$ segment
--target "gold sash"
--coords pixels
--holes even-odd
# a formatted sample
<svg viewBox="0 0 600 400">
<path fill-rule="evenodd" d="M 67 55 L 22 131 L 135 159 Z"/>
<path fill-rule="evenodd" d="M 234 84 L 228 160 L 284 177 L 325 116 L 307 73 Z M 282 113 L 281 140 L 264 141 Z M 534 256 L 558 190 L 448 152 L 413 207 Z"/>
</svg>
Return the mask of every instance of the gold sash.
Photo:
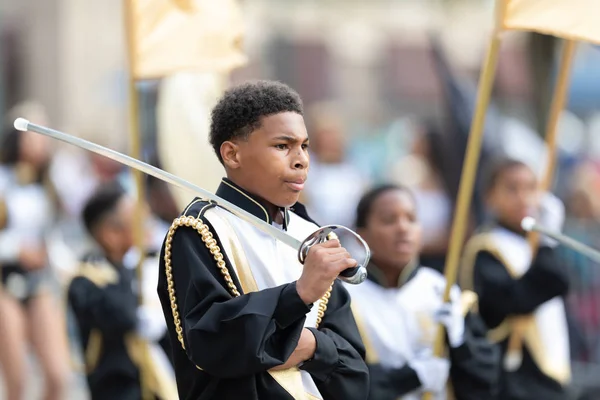
<svg viewBox="0 0 600 400">
<path fill-rule="evenodd" d="M 374 347 L 368 334 L 367 328 L 366 324 L 355 303 L 351 303 L 351 308 L 358 330 L 364 345 L 365 346 L 366 356 L 365 362 L 368 364 L 375 364 L 379 363 L 379 357 Z"/>
<path fill-rule="evenodd" d="M 150 346 L 148 342 L 137 334 L 131 333 L 125 336 L 125 345 L 128 355 L 135 365 L 139 367 L 140 373 L 144 374 L 142 382 L 145 389 L 162 400 L 174 400 L 179 398 L 176 384 L 174 380 L 169 377 L 169 373 L 165 370 L 163 366 L 152 360 L 150 350 Z"/>
</svg>

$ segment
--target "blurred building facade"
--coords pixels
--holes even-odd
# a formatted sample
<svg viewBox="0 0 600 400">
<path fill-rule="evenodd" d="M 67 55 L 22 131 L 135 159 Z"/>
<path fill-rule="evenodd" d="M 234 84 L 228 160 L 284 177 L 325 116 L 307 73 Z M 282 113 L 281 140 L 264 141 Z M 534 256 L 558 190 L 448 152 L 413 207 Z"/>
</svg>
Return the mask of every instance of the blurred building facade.
<svg viewBox="0 0 600 400">
<path fill-rule="evenodd" d="M 363 119 L 384 118 L 403 113 L 435 114 L 439 90 L 428 58 L 426 34 L 431 29 L 441 30 L 455 63 L 469 73 L 476 73 L 484 47 L 485 36 L 471 33 L 488 31 L 491 13 L 491 1 L 311 1 L 276 1 L 254 0 L 243 2 L 247 19 L 246 47 L 252 63 L 235 74 L 234 80 L 259 77 L 280 79 L 297 88 L 308 103 L 331 99 L 341 101 L 347 113 Z M 34 98 L 46 105 L 54 126 L 103 140 L 114 136 L 115 145 L 125 145 L 117 138 L 125 136 L 126 83 L 122 13 L 122 1 L 84 2 L 76 0 L 2 0 L 0 18 L 3 50 L 2 54 L 4 109 L 19 99 Z"/>
</svg>

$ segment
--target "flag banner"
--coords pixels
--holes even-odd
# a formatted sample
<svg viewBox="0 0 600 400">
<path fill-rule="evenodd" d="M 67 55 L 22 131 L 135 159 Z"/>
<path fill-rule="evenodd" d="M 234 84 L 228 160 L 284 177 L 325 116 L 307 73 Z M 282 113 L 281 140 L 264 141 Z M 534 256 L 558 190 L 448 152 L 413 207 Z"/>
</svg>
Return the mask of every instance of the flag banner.
<svg viewBox="0 0 600 400">
<path fill-rule="evenodd" d="M 161 79 L 157 112 L 158 135 L 157 139 L 158 153 L 161 164 L 164 169 L 208 190 L 215 192 L 225 172 L 212 147 L 209 143 L 210 113 L 228 85 L 229 81 L 227 74 L 181 72 Z M 189 192 L 175 188 L 170 188 L 179 207 L 183 209 L 191 199 Z"/>
<path fill-rule="evenodd" d="M 565 39 L 597 43 L 600 44 L 600 23 L 597 22 L 600 15 L 600 0 L 498 0 L 506 2 L 501 28 L 505 30 L 513 30 L 532 31 Z"/>
</svg>

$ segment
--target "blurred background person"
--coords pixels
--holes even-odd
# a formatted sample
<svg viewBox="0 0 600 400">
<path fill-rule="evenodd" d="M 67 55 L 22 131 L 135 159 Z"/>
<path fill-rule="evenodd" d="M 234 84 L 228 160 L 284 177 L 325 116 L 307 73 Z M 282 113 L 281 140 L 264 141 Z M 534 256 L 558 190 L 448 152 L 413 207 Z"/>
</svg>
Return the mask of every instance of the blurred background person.
<svg viewBox="0 0 600 400">
<path fill-rule="evenodd" d="M 538 251 L 532 251 L 527 235 L 521 226 L 521 221 L 527 216 L 535 217 L 539 224 L 554 232 L 561 232 L 564 221 L 565 212 L 563 203 L 550 193 L 540 193 L 537 178 L 532 169 L 523 162 L 505 158 L 494 162 L 487 177 L 486 199 L 491 218 L 487 226 L 481 227 L 480 232 L 472 237 L 467 245 L 461 272 L 461 284 L 464 289 L 475 291 L 479 297 L 479 312 L 490 332 L 490 337 L 501 346 L 503 362 L 500 392 L 500 398 L 510 400 L 526 400 L 540 397 L 559 400 L 567 398 L 567 390 L 571 377 L 569 333 L 564 299 L 569 289 L 569 277 L 554 249 L 559 243 L 541 234 Z"/>
<path fill-rule="evenodd" d="M 360 197 L 368 186 L 368 181 L 364 174 L 348 160 L 346 147 L 347 137 L 342 119 L 334 103 L 317 103 L 307 110 L 308 129 L 310 142 L 309 148 L 311 160 L 310 177 L 305 186 L 302 197 L 312 217 L 322 225 L 337 224 L 350 227 L 353 220 L 353 210 Z"/>
<path fill-rule="evenodd" d="M 125 259 L 133 244 L 133 214 L 136 204 L 117 182 L 100 185 L 84 206 L 83 215 L 84 223 L 96 246 L 85 256 L 77 273 L 68 288 L 68 301 L 75 314 L 81 341 L 87 379 L 92 399 L 129 399 L 134 400 L 142 398 L 142 382 L 154 398 L 168 400 L 177 398 L 173 371 L 169 362 L 169 357 L 157 344 L 165 334 L 166 324 L 161 314 L 144 293 L 147 304 L 138 305 L 139 290 L 146 290 L 146 285 L 141 285 L 135 275 L 135 265 L 126 265 Z M 145 359 L 140 346 L 148 345 L 142 341 L 148 341 L 149 358 Z M 146 373 L 145 379 L 139 376 Z"/>
<path fill-rule="evenodd" d="M 449 243 L 451 227 L 460 176 L 461 165 L 448 138 L 441 133 L 435 122 L 431 121 L 424 121 L 415 126 L 416 131 L 408 155 L 400 160 L 393 168 L 389 177 L 395 181 L 408 186 L 414 193 L 416 199 L 419 222 L 427 233 L 423 238 L 421 251 L 419 256 L 421 264 L 437 270 L 443 272 Z"/>
<path fill-rule="evenodd" d="M 23 399 L 30 375 L 27 371 L 28 350 L 31 345 L 44 376 L 44 399 L 62 399 L 69 375 L 69 361 L 64 317 L 56 295 L 56 287 L 49 265 L 46 242 L 46 235 L 56 218 L 58 206 L 52 184 L 49 180 L 47 167 L 50 161 L 51 140 L 31 132 L 19 132 L 13 129 L 5 133 L 0 151 L 0 199 L 3 209 L 0 236 L 0 258 L 2 278 L 2 286 L 0 290 L 0 357 L 8 400 L 18 400 Z"/>
<path fill-rule="evenodd" d="M 176 18 L 185 18 L 195 11 L 207 10 L 208 22 L 191 26 L 205 28 L 197 39 L 188 35 L 167 50 L 184 55 L 179 45 L 206 51 L 198 69 L 137 81 L 142 159 L 181 175 L 200 185 L 221 177 L 220 166 L 204 136 L 212 102 L 225 87 L 251 79 L 277 79 L 297 89 L 308 111 L 316 108 L 324 116 L 323 131 L 338 131 L 326 147 L 344 149 L 329 161 L 326 153 L 313 149 L 314 168 L 307 183 L 305 197 L 317 222 L 352 224 L 352 213 L 361 194 L 379 182 L 407 183 L 419 198 L 418 216 L 431 235 L 424 237 L 422 263 L 438 269 L 443 267 L 460 174 L 474 109 L 479 73 L 494 19 L 494 0 L 472 1 L 294 1 L 271 0 L 237 1 L 243 12 L 223 23 L 210 0 L 151 2 L 171 9 Z M 59 0 L 3 0 L 0 4 L 0 119 L 4 132 L 18 115 L 39 123 L 45 119 L 8 111 L 24 99 L 34 99 L 46 107 L 51 126 L 129 154 L 128 105 L 128 65 L 122 1 L 78 2 Z M 538 144 L 542 142 L 563 41 L 538 33 L 513 32 L 504 34 L 490 107 L 486 120 L 482 155 L 471 213 L 474 227 L 486 222 L 483 173 L 489 160 L 507 154 L 537 165 Z M 571 73 L 568 100 L 560 123 L 557 171 L 553 185 L 555 194 L 566 203 L 565 232 L 595 247 L 600 247 L 599 215 L 590 209 L 600 189 L 596 182 L 600 164 L 600 53 L 595 45 L 579 42 Z M 101 182 L 120 181 L 132 195 L 137 194 L 130 170 L 93 154 L 55 142 L 49 171 L 61 204 L 58 220 L 46 236 L 49 264 L 64 290 L 91 244 L 80 216 L 83 206 Z M 600 277 L 598 264 L 560 246 L 556 249 L 573 288 L 567 297 L 572 356 L 574 394 L 600 385 L 596 378 L 600 373 Z M 156 248 L 179 210 L 176 204 L 186 204 L 189 193 L 149 180 L 143 194 L 152 212 L 143 227 Z M 33 363 L 28 397 L 42 391 L 43 379 Z M 70 385 L 70 396 L 81 400 L 83 385 Z M 160 62 L 180 61 L 180 57 L 157 57 Z M 580 167 L 592 180 L 577 179 Z M 428 131 L 435 131 L 437 139 L 425 139 Z M 318 129 L 313 130 L 318 143 Z"/>
<path fill-rule="evenodd" d="M 372 251 L 368 280 L 360 285 L 345 285 L 351 295 L 353 311 L 366 348 L 370 375 L 370 400 L 420 399 L 423 392 L 432 392 L 435 399 L 455 398 L 459 400 L 496 399 L 499 377 L 500 351 L 485 338 L 486 330 L 475 311 L 476 295 L 464 293 L 465 302 L 457 285 L 451 289 L 451 303 L 443 304 L 442 296 L 446 282 L 444 276 L 437 271 L 419 264 L 418 255 L 422 237 L 429 235 L 418 219 L 416 197 L 405 187 L 383 184 L 364 194 L 358 205 L 356 215 L 356 226 L 360 235 L 365 239 Z M 447 332 L 449 357 L 437 357 L 432 353 L 437 327 L 436 322 L 442 322 Z"/>
</svg>

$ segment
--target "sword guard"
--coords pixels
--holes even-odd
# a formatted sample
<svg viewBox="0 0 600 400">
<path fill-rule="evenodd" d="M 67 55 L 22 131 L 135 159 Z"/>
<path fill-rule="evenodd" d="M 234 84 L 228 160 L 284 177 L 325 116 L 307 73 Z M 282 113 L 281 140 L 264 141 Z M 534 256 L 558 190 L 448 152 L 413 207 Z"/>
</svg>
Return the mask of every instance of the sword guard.
<svg viewBox="0 0 600 400">
<path fill-rule="evenodd" d="M 307 237 L 302 243 L 298 253 L 298 259 L 303 265 L 311 247 L 317 244 L 325 242 L 326 240 L 339 239 L 335 231 L 341 231 L 352 236 L 360 246 L 364 252 L 363 261 L 357 258 L 358 266 L 349 268 L 341 272 L 338 277 L 341 280 L 351 284 L 360 284 L 367 278 L 367 271 L 366 267 L 370 258 L 370 249 L 366 242 L 356 233 L 348 228 L 340 225 L 328 225 L 322 227 Z M 352 254 L 352 250 L 346 249 Z"/>
</svg>

